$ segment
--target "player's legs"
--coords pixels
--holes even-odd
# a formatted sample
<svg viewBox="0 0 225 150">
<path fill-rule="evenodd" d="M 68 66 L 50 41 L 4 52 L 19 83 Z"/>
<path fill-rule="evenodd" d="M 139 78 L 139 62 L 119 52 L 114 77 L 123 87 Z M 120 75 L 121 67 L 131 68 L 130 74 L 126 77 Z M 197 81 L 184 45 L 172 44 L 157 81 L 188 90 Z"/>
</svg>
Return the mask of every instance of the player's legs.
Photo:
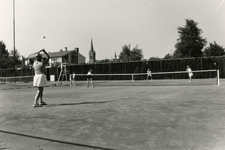
<svg viewBox="0 0 225 150">
<path fill-rule="evenodd" d="M 152 81 L 152 77 L 153 76 L 149 75 L 147 77 L 147 83 L 150 78 Z"/>
<path fill-rule="evenodd" d="M 89 78 L 87 78 L 87 82 L 86 87 L 89 87 Z"/>
<path fill-rule="evenodd" d="M 90 80 L 90 84 L 93 88 L 93 81 L 91 77 Z"/>
<path fill-rule="evenodd" d="M 192 76 L 190 74 L 189 76 L 189 82 L 193 81 L 192 80 Z"/>
<path fill-rule="evenodd" d="M 40 92 L 38 88 L 36 95 L 35 96 L 34 104 L 35 104 L 39 103 L 37 102 L 40 96 Z"/>
<path fill-rule="evenodd" d="M 39 96 L 40 99 L 40 103 L 42 101 L 43 93 L 43 87 L 40 87 L 39 89 L 40 93 L 40 98 Z"/>
<path fill-rule="evenodd" d="M 73 78 L 73 83 L 75 86 L 75 78 Z"/>
<path fill-rule="evenodd" d="M 43 99 L 43 95 L 44 87 L 40 87 L 40 103 L 38 104 L 42 105 L 46 105 L 47 104 L 43 101 L 42 97 Z"/>
<path fill-rule="evenodd" d="M 35 96 L 34 105 L 32 106 L 37 107 L 39 106 L 38 101 L 40 97 L 41 102 L 42 101 L 43 93 L 43 87 L 38 87 L 38 88 L 37 92 Z"/>
</svg>

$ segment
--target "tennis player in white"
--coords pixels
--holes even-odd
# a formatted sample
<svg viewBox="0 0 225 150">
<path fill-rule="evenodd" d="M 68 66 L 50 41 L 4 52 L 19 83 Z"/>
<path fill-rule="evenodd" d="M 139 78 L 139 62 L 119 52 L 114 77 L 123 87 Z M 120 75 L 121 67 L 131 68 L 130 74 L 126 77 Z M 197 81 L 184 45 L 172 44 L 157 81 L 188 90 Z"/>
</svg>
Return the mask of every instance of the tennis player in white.
<svg viewBox="0 0 225 150">
<path fill-rule="evenodd" d="M 92 69 L 90 69 L 87 74 L 87 85 L 85 86 L 89 87 L 89 81 L 91 86 L 92 88 L 93 86 L 93 82 L 92 78 L 93 74 L 92 73 Z"/>
<path fill-rule="evenodd" d="M 152 80 L 152 76 L 151 71 L 148 67 L 147 74 L 147 83 L 149 78 Z"/>
<path fill-rule="evenodd" d="M 189 76 L 189 83 L 192 82 L 192 78 L 193 74 L 191 69 L 188 65 L 187 67 L 187 71 Z"/>
<path fill-rule="evenodd" d="M 72 77 L 72 82 L 75 86 L 75 72 L 73 72 Z"/>
<path fill-rule="evenodd" d="M 34 102 L 33 107 L 41 107 L 42 105 L 46 105 L 46 103 L 42 100 L 43 96 L 43 91 L 45 86 L 47 86 L 46 71 L 46 67 L 44 67 L 48 64 L 49 60 L 49 56 L 47 52 L 44 49 L 40 51 L 39 52 L 36 56 L 36 60 L 33 64 L 34 72 L 35 70 L 35 75 L 33 79 L 33 86 L 38 88 L 37 93 L 36 93 Z M 41 56 L 40 52 L 44 52 L 46 55 L 47 57 L 44 61 L 42 58 L 42 54 Z M 40 99 L 40 101 L 38 104 L 38 100 Z"/>
</svg>

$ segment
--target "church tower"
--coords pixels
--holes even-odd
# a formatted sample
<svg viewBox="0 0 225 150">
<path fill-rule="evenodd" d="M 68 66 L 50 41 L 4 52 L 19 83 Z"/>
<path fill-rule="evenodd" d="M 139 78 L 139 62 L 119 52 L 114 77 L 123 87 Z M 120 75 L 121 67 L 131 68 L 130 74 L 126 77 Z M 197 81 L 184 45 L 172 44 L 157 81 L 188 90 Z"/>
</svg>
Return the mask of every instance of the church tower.
<svg viewBox="0 0 225 150">
<path fill-rule="evenodd" d="M 115 61 L 117 61 L 117 58 L 116 51 L 114 57 Z"/>
<path fill-rule="evenodd" d="M 96 60 L 96 54 L 94 50 L 93 45 L 92 38 L 91 40 L 91 47 L 89 53 L 89 63 L 94 63 Z"/>
</svg>

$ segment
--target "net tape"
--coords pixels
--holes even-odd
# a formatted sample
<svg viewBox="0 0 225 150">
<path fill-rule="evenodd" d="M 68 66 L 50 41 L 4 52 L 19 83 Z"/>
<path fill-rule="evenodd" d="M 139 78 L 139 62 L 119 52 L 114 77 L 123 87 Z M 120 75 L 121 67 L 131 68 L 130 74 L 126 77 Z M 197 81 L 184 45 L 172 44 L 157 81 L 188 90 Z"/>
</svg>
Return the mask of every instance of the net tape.
<svg viewBox="0 0 225 150">
<path fill-rule="evenodd" d="M 134 74 L 130 73 L 125 73 L 127 74 L 92 74 L 92 76 L 125 76 L 140 75 L 147 75 L 147 73 L 132 73 Z M 174 72 L 154 72 L 150 73 L 153 75 L 156 74 L 154 75 L 160 74 L 158 75 L 163 74 L 182 74 L 180 73 L 185 74 L 183 73 L 187 74 L 189 72 L 185 71 L 178 71 Z M 191 71 L 194 73 L 198 73 L 211 72 L 215 72 L 218 70 L 197 70 L 195 71 Z M 75 76 L 87 76 L 87 74 L 75 74 Z M 70 76 L 73 76 L 73 74 L 70 74 Z"/>
</svg>

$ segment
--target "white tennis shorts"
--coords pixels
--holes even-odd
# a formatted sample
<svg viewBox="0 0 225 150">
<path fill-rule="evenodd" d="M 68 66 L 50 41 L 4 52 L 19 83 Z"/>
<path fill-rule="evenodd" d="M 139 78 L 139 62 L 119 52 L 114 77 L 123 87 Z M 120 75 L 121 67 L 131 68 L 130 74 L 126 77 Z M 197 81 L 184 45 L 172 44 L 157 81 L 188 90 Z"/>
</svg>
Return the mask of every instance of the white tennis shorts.
<svg viewBox="0 0 225 150">
<path fill-rule="evenodd" d="M 47 86 L 47 82 L 46 75 L 44 74 L 35 74 L 34 78 L 33 79 L 33 86 L 38 87 L 42 87 Z"/>
<path fill-rule="evenodd" d="M 193 77 L 193 73 L 189 73 L 190 78 L 192 75 Z"/>
</svg>

